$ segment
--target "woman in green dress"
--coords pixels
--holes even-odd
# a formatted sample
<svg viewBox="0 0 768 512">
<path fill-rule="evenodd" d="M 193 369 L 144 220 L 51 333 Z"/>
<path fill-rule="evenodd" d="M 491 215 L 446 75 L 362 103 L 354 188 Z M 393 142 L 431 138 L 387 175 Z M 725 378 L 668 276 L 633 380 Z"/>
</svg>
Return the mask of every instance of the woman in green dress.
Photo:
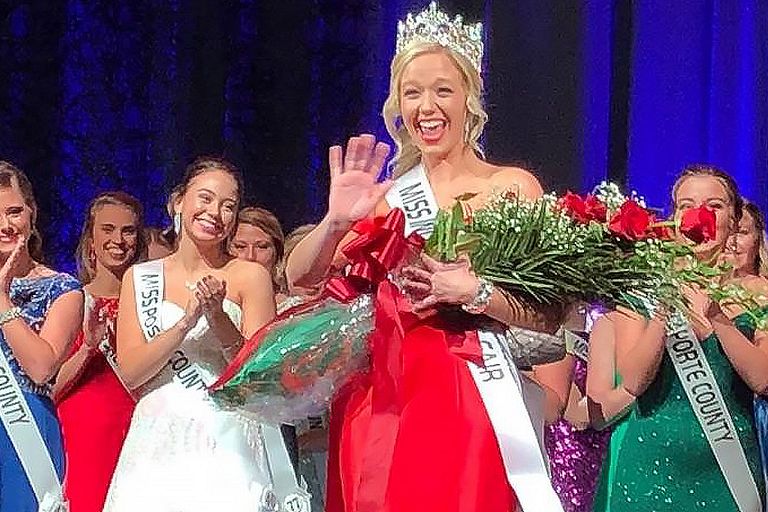
<svg viewBox="0 0 768 512">
<path fill-rule="evenodd" d="M 752 409 L 752 394 L 765 392 L 768 387 L 768 346 L 753 343 L 754 327 L 745 314 L 731 319 L 700 290 L 683 290 L 690 301 L 686 323 L 674 322 L 675 318 L 663 311 L 649 311 L 643 316 L 624 311 L 612 316 L 615 344 L 606 346 L 613 354 L 602 354 L 594 360 L 613 360 L 617 378 L 607 386 L 636 398 L 628 414 L 620 420 L 613 434 L 595 503 L 595 512 L 670 512 L 675 511 L 760 512 L 765 495 L 760 457 Z M 725 173 L 709 166 L 694 166 L 686 169 L 673 187 L 673 201 L 676 219 L 688 208 L 705 205 L 715 211 L 717 221 L 714 239 L 694 247 L 696 257 L 702 261 L 716 261 L 741 215 L 741 200 L 733 179 Z M 610 394 L 604 379 L 588 388 L 588 393 L 598 409 L 601 399 Z"/>
</svg>

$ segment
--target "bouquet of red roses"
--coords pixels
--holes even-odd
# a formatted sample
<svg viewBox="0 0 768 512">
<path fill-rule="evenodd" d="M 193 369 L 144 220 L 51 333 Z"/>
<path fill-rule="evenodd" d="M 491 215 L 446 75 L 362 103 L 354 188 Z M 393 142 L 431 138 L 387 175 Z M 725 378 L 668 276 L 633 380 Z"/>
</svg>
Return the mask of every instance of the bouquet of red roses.
<svg viewBox="0 0 768 512">
<path fill-rule="evenodd" d="M 423 250 L 437 259 L 449 261 L 468 254 L 474 271 L 515 296 L 539 303 L 566 305 L 579 301 L 640 309 L 642 300 L 655 300 L 676 308 L 685 305 L 679 289 L 684 282 L 707 285 L 720 270 L 700 263 L 693 256 L 692 245 L 673 241 L 673 223 L 656 219 L 635 197 L 616 197 L 599 192 L 585 197 L 569 193 L 562 197 L 548 195 L 531 202 L 509 193 L 498 195 L 482 208 L 471 213 L 462 199 L 449 211 L 439 212 L 434 231 Z M 338 389 L 369 368 L 370 347 L 392 345 L 404 327 L 400 323 L 409 308 L 391 279 L 400 266 L 414 259 L 422 250 L 424 241 L 413 235 L 404 237 L 404 214 L 395 209 L 387 217 L 361 222 L 356 227 L 359 237 L 342 249 L 350 263 L 347 275 L 330 280 L 322 298 L 287 311 L 251 338 L 212 388 L 213 398 L 223 405 L 232 406 L 271 421 L 286 422 L 321 413 Z M 711 210 L 701 208 L 687 211 L 678 229 L 695 244 L 714 237 L 715 217 Z"/>
<path fill-rule="evenodd" d="M 693 245 L 710 240 L 715 234 L 715 213 L 706 207 L 686 210 L 679 225 L 659 219 L 644 206 L 641 198 L 621 195 L 615 185 L 603 184 L 592 194 L 582 196 L 569 192 L 560 197 L 550 194 L 531 202 L 509 192 L 495 196 L 482 208 L 471 211 L 461 204 L 439 214 L 433 235 L 427 243 L 426 252 L 437 259 L 450 262 L 463 253 L 468 255 L 475 272 L 511 294 L 537 303 L 568 305 L 575 302 L 600 303 L 609 306 L 621 305 L 636 309 L 639 297 L 656 300 L 669 306 L 682 307 L 685 303 L 680 291 L 682 284 L 687 283 L 711 287 L 711 278 L 723 270 L 698 262 L 693 256 Z M 674 241 L 675 227 L 689 240 L 691 244 Z"/>
</svg>

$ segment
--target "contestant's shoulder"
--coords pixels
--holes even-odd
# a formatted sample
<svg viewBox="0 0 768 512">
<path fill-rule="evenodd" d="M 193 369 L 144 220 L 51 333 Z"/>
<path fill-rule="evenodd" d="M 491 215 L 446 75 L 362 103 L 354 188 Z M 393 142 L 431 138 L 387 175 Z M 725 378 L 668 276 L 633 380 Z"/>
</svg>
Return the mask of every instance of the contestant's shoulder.
<svg viewBox="0 0 768 512">
<path fill-rule="evenodd" d="M 500 166 L 494 165 L 491 176 L 494 188 L 501 190 L 512 190 L 517 192 L 523 196 L 529 198 L 537 198 L 543 195 L 543 189 L 539 180 L 533 173 L 520 167 L 512 166 Z"/>
<path fill-rule="evenodd" d="M 40 265 L 37 269 L 37 277 L 24 281 L 28 286 L 36 288 L 41 287 L 48 288 L 56 298 L 57 297 L 66 293 L 75 291 L 82 292 L 82 284 L 76 277 L 68 273 L 58 271 L 44 265 Z"/>
<path fill-rule="evenodd" d="M 272 278 L 268 270 L 262 265 L 258 263 L 244 260 L 238 258 L 234 258 L 226 264 L 226 273 L 229 280 L 232 284 L 240 284 L 247 285 L 271 283 Z"/>
</svg>

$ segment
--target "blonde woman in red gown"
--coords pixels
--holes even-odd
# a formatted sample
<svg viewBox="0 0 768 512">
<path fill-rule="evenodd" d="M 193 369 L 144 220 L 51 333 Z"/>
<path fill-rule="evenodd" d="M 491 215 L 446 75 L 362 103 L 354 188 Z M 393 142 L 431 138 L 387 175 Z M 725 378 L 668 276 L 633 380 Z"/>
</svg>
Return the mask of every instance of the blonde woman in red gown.
<svg viewBox="0 0 768 512">
<path fill-rule="evenodd" d="M 401 284 L 415 310 L 437 311 L 423 319 L 403 320 L 404 331 L 381 344 L 389 359 L 380 360 L 374 340 L 371 374 L 338 395 L 332 409 L 328 470 L 328 512 L 513 512 L 520 508 L 528 512 L 563 510 L 551 486 L 528 411 L 521 397 L 520 377 L 514 366 L 484 364 L 483 359 L 502 356 L 485 352 L 489 346 L 500 347 L 483 334 L 505 333 L 508 326 L 555 332 L 560 319 L 507 294 L 476 277 L 466 263 L 442 264 L 426 259 L 423 266 L 405 268 Z M 388 130 L 398 147 L 392 180 L 377 181 L 390 148 L 368 135 L 351 138 L 344 155 L 340 146 L 330 149 L 331 182 L 328 213 L 315 229 L 297 245 L 287 263 L 286 274 L 290 287 L 315 286 L 347 265 L 337 249 L 344 246 L 353 223 L 366 217 L 383 215 L 396 206 L 406 213 L 406 231 L 429 236 L 438 209 L 450 207 L 459 195 L 470 193 L 469 206 L 479 207 L 495 192 L 509 190 L 530 199 L 543 195 L 538 179 L 523 169 L 492 165 L 484 160 L 478 144 L 487 117 L 481 102 L 482 33 L 480 25 L 449 18 L 432 3 L 426 10 L 400 24 L 388 98 L 382 110 Z M 487 380 L 507 383 L 495 404 L 488 391 Z M 561 389 L 543 388 L 561 408 L 570 383 Z"/>
<path fill-rule="evenodd" d="M 69 357 L 62 367 L 54 390 L 62 430 L 66 460 L 64 491 L 72 512 L 101 512 L 109 485 L 130 423 L 135 402 L 123 384 L 116 370 L 115 351 L 115 326 L 118 308 L 118 297 L 123 274 L 128 267 L 146 256 L 146 243 L 142 233 L 142 208 L 138 200 L 125 193 L 113 192 L 98 195 L 90 205 L 78 248 L 79 277 L 84 285 L 86 300 L 84 327 L 76 341 Z"/>
</svg>

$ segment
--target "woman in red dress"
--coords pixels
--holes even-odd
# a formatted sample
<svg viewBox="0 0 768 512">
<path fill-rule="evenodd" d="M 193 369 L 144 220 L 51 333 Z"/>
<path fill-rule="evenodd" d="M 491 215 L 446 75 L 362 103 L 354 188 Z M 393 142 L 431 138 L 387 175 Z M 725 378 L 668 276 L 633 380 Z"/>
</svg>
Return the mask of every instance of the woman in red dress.
<svg viewBox="0 0 768 512">
<path fill-rule="evenodd" d="M 146 242 L 142 234 L 142 205 L 133 197 L 120 191 L 99 194 L 91 203 L 78 248 L 79 275 L 86 293 L 85 324 L 68 359 L 61 368 L 55 387 L 55 397 L 62 430 L 66 460 L 64 491 L 72 512 L 101 512 L 109 485 L 129 426 L 134 406 L 134 400 L 124 386 L 116 370 L 115 349 L 115 326 L 121 280 L 126 269 L 146 255 Z"/>
<path fill-rule="evenodd" d="M 466 263 L 440 264 L 425 257 L 423 266 L 405 268 L 399 284 L 411 301 L 394 292 L 388 298 L 398 306 L 398 315 L 376 315 L 371 374 L 338 393 L 332 411 L 328 471 L 327 510 L 331 512 L 513 512 L 522 507 L 526 512 L 560 510 L 536 439 L 534 421 L 522 400 L 523 387 L 516 369 L 501 361 L 499 337 L 488 340 L 511 326 L 554 332 L 560 319 L 526 303 L 477 278 Z M 405 212 L 407 231 L 429 236 L 438 209 L 451 207 L 458 196 L 469 193 L 468 206 L 481 207 L 495 191 L 511 190 L 522 197 L 535 198 L 543 194 L 537 178 L 521 168 L 494 166 L 483 159 L 478 143 L 487 117 L 481 103 L 482 36 L 479 25 L 468 25 L 439 11 L 434 3 L 422 13 L 407 18 L 398 28 L 397 53 L 393 61 L 389 96 L 382 110 L 388 130 L 397 144 L 393 180 L 377 181 L 389 149 L 369 135 L 351 138 L 344 156 L 340 147 L 330 148 L 331 181 L 328 214 L 295 249 L 287 263 L 286 274 L 290 286 L 314 286 L 347 264 L 339 253 L 354 222 L 373 215 L 383 215 L 396 206 Z M 561 410 L 570 382 L 562 390 L 541 386 Z M 505 382 L 500 393 L 488 390 L 490 381 Z M 537 369 L 539 384 L 546 380 Z"/>
</svg>

